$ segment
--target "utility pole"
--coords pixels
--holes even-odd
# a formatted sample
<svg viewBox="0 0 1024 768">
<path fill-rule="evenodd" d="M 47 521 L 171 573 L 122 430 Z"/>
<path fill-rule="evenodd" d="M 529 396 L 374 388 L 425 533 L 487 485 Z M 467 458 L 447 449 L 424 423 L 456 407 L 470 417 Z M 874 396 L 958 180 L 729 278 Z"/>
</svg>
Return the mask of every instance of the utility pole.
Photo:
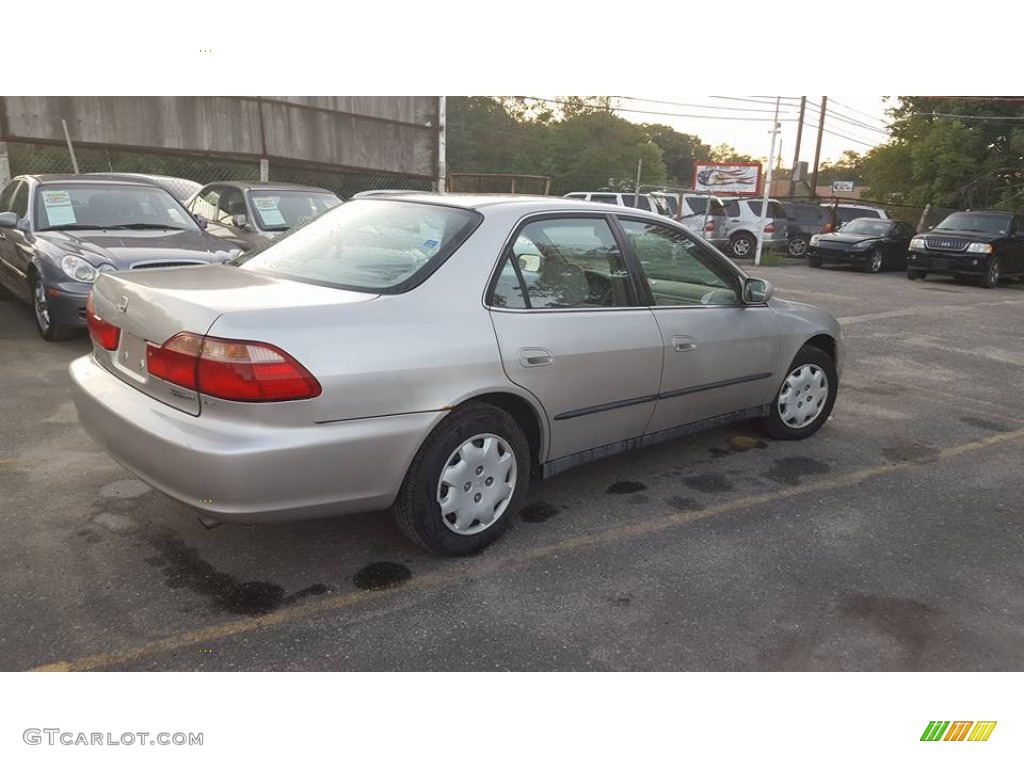
<svg viewBox="0 0 1024 768">
<path fill-rule="evenodd" d="M 778 119 L 779 106 L 781 97 L 777 97 L 773 122 L 771 147 L 768 159 L 768 167 L 762 201 L 762 205 L 754 261 L 754 265 L 759 265 L 763 248 L 765 222 L 767 217 L 768 199 L 772 180 L 775 151 L 775 145 L 780 126 Z"/>
<path fill-rule="evenodd" d="M 823 96 L 821 102 L 819 116 L 819 121 L 813 171 L 811 185 L 812 196 L 817 197 L 817 184 L 819 165 L 821 147 L 823 136 L 823 128 L 827 104 L 827 96 Z"/>
<path fill-rule="evenodd" d="M 802 96 L 801 98 L 795 149 L 789 187 L 789 197 L 795 196 L 796 188 L 795 174 L 799 163 L 803 125 L 805 116 L 806 96 Z"/>
<path fill-rule="evenodd" d="M 447 191 L 446 184 L 447 171 L 446 168 L 446 97 L 441 95 L 438 99 L 438 134 L 437 157 L 437 192 L 443 194 Z"/>
</svg>

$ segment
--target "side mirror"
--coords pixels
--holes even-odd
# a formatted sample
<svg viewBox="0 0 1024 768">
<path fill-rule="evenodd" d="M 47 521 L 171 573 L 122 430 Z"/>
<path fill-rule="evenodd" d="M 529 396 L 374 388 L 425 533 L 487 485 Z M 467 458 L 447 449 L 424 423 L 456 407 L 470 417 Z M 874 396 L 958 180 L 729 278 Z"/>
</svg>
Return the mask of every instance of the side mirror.
<svg viewBox="0 0 1024 768">
<path fill-rule="evenodd" d="M 771 299 L 773 294 L 773 289 L 770 283 L 766 280 L 755 278 L 748 278 L 744 281 L 743 288 L 743 301 L 747 304 L 761 304 L 765 303 Z"/>
<path fill-rule="evenodd" d="M 205 230 L 208 226 L 208 222 L 206 218 L 200 214 L 196 213 L 192 214 L 194 219 L 196 223 L 200 228 Z"/>
<path fill-rule="evenodd" d="M 231 216 L 231 221 L 233 226 L 237 228 L 244 229 L 248 228 L 247 216 L 243 214 L 236 214 Z"/>
<path fill-rule="evenodd" d="M 13 212 L 4 212 L 0 214 L 0 227 L 9 228 L 16 228 L 19 220 L 19 218 L 17 214 Z"/>
</svg>

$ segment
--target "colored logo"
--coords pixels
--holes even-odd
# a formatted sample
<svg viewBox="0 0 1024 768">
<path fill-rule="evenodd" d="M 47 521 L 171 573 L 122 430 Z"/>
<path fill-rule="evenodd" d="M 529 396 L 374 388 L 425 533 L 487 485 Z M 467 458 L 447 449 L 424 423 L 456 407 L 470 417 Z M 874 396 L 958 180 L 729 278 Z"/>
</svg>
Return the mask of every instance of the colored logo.
<svg viewBox="0 0 1024 768">
<path fill-rule="evenodd" d="M 920 740 L 925 741 L 988 741 L 998 721 L 930 721 Z"/>
</svg>

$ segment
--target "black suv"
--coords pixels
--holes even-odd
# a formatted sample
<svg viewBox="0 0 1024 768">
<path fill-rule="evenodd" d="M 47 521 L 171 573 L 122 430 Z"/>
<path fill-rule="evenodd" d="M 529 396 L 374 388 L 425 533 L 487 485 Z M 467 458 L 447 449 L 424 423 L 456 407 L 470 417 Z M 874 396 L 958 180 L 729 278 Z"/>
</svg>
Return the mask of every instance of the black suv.
<svg viewBox="0 0 1024 768">
<path fill-rule="evenodd" d="M 918 235 L 911 239 L 907 274 L 909 279 L 923 279 L 929 272 L 933 273 L 976 278 L 982 287 L 995 288 L 1001 276 L 1024 275 L 1024 220 L 1020 215 L 1004 211 L 963 211 L 950 214 L 928 233 Z"/>
</svg>

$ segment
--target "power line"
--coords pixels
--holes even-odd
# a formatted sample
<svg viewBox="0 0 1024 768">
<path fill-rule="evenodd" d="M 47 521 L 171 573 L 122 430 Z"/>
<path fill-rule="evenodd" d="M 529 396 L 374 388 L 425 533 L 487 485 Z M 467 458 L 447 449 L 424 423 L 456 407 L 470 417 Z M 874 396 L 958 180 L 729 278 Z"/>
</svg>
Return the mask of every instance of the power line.
<svg viewBox="0 0 1024 768">
<path fill-rule="evenodd" d="M 676 112 L 670 112 L 632 109 L 619 106 L 609 106 L 608 111 L 616 112 L 685 118 L 743 121 L 770 122 L 770 118 L 715 115 L 708 115 L 688 114 Z M 564 100 L 527 96 L 521 98 L 547 103 L 566 105 L 572 104 Z M 794 122 L 796 118 L 788 118 L 779 120 L 786 122 Z"/>
<path fill-rule="evenodd" d="M 750 112 L 760 112 L 773 113 L 774 109 L 760 109 L 740 107 L 733 107 L 684 103 L 643 98 L 639 97 L 617 96 L 612 96 L 610 98 L 649 103 L 691 108 Z"/>
<path fill-rule="evenodd" d="M 884 125 L 886 124 L 885 120 L 874 115 L 871 115 L 867 113 L 836 101 L 833 101 L 833 103 L 860 115 L 871 119 Z"/>
</svg>

